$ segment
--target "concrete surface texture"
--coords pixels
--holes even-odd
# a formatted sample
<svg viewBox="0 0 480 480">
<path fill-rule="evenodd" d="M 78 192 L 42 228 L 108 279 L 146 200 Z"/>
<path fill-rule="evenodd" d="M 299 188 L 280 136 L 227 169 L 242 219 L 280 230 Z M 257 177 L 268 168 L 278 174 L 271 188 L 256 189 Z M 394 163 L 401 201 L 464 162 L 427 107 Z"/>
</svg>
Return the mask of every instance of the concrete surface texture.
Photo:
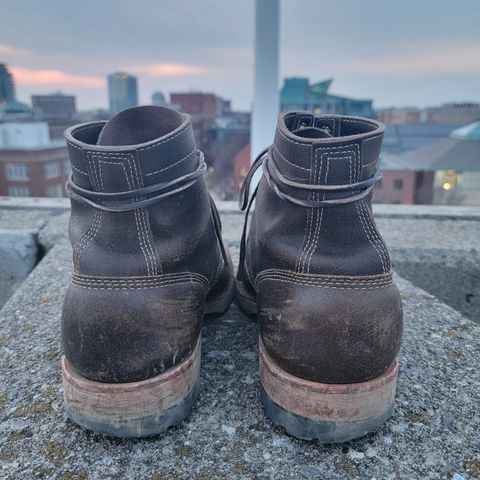
<svg viewBox="0 0 480 480">
<path fill-rule="evenodd" d="M 33 230 L 10 229 L 6 230 L 0 228 L 0 307 L 3 305 L 33 269 L 37 262 L 38 250 L 37 242 L 35 236 L 37 231 Z"/>
<path fill-rule="evenodd" d="M 0 478 L 105 479 L 109 478 L 156 479 L 274 478 L 291 479 L 315 478 L 336 479 L 468 479 L 480 477 L 480 339 L 480 326 L 429 293 L 398 277 L 405 308 L 405 340 L 401 351 L 397 406 L 393 417 L 378 432 L 342 445 L 324 445 L 292 439 L 264 416 L 259 397 L 257 326 L 233 305 L 224 316 L 206 319 L 203 331 L 202 378 L 199 400 L 188 420 L 160 437 L 143 440 L 117 440 L 82 430 L 66 419 L 63 412 L 60 370 L 60 315 L 62 298 L 70 276 L 70 250 L 57 225 L 50 230 L 54 245 L 0 312 L 0 369 L 2 376 L 0 387 Z M 434 241 L 443 229 L 435 217 L 412 219 L 412 224 L 382 215 L 384 236 L 400 250 L 424 248 L 428 252 L 428 239 L 421 245 L 412 240 L 414 231 L 419 239 L 431 234 L 430 247 L 448 248 L 448 240 Z M 221 209 L 225 239 L 237 259 L 242 217 L 230 207 Z M 453 226 L 467 236 L 462 247 L 460 237 L 456 241 L 459 252 L 479 249 L 471 237 L 477 226 L 475 217 L 459 219 L 454 216 L 448 222 L 474 222 Z M 414 221 L 438 222 L 420 227 Z M 53 222 L 65 222 L 59 215 Z"/>
</svg>

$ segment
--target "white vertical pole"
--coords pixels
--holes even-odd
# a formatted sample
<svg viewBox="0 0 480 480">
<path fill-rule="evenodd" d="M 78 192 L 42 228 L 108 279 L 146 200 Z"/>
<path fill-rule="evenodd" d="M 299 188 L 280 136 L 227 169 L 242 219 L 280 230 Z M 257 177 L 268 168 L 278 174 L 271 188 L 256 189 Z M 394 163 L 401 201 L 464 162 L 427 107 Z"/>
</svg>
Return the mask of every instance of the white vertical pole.
<svg viewBox="0 0 480 480">
<path fill-rule="evenodd" d="M 251 162 L 261 150 L 272 143 L 276 125 L 276 121 L 279 109 L 279 0 L 256 0 L 255 13 L 255 32 L 254 97 L 252 117 L 251 142 Z"/>
</svg>

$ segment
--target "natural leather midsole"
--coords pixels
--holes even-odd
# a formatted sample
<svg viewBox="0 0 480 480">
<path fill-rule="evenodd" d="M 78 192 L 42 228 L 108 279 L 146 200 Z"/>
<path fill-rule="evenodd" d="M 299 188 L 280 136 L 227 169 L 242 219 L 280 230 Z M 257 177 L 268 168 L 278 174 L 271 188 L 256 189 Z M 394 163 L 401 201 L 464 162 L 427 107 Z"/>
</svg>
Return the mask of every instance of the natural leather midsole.
<svg viewBox="0 0 480 480">
<path fill-rule="evenodd" d="M 124 383 L 105 383 L 92 381 L 81 376 L 72 369 L 66 357 L 62 358 L 63 381 L 65 402 L 72 408 L 93 420 L 104 421 L 125 421 L 151 415 L 156 415 L 180 403 L 193 389 L 200 373 L 201 345 L 200 339 L 191 355 L 180 364 L 164 373 L 143 381 Z"/>
<path fill-rule="evenodd" d="M 326 384 L 302 379 L 294 376 L 279 367 L 269 355 L 260 337 L 259 341 L 260 375 L 261 381 L 267 395 L 278 405 L 290 412 L 310 419 L 322 421 L 355 421 L 367 419 L 389 408 L 394 401 L 398 371 L 398 361 L 396 360 L 383 375 L 364 382 L 348 384 Z"/>
</svg>

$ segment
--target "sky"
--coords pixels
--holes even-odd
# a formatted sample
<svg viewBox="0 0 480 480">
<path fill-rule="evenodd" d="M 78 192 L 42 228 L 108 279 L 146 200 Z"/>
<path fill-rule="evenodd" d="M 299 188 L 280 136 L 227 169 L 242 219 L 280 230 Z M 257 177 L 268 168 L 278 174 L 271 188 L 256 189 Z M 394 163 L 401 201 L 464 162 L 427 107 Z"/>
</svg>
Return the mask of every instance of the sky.
<svg viewBox="0 0 480 480">
<path fill-rule="evenodd" d="M 151 92 L 206 91 L 231 99 L 234 110 L 248 110 L 251 106 L 253 89 L 254 0 L 82 0 L 78 2 L 62 0 L 2 0 L 0 8 L 0 63 L 6 63 L 14 74 L 19 100 L 29 102 L 31 94 L 61 92 L 77 95 L 78 109 L 107 108 L 106 75 L 114 71 L 126 71 L 138 75 L 140 103 L 150 103 Z M 306 76 L 313 82 L 333 77 L 332 93 L 358 98 L 372 98 L 376 108 L 395 106 L 429 106 L 447 102 L 468 101 L 480 102 L 480 0 L 280 0 L 280 86 L 285 76 Z"/>
</svg>

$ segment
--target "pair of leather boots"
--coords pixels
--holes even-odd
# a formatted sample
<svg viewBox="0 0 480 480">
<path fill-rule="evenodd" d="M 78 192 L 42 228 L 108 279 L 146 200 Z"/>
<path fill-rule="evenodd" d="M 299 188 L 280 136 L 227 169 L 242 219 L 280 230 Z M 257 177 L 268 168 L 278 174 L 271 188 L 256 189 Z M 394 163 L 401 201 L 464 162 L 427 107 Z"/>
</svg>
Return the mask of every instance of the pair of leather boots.
<svg viewBox="0 0 480 480">
<path fill-rule="evenodd" d="M 295 437 L 337 443 L 361 436 L 379 426 L 392 414 L 398 368 L 397 357 L 402 335 L 402 307 L 398 290 L 393 282 L 388 252 L 374 222 L 371 209 L 372 188 L 379 178 L 378 160 L 384 130 L 381 124 L 371 119 L 330 115 L 326 116 L 300 111 L 280 114 L 273 144 L 259 156 L 245 179 L 241 193 L 241 208 L 249 210 L 255 198 L 255 210 L 246 218 L 236 279 L 229 254 L 222 241 L 220 216 L 202 178 L 207 168 L 202 153 L 197 149 L 189 116 L 166 108 L 149 106 L 125 110 L 108 121 L 76 125 L 65 132 L 73 172 L 66 186 L 72 203 L 69 235 L 73 249 L 73 276 L 64 301 L 62 323 L 64 395 L 67 414 L 74 422 L 90 430 L 121 437 L 139 437 L 159 434 L 187 417 L 197 397 L 200 383 L 201 331 L 203 315 L 225 313 L 236 293 L 237 303 L 245 313 L 257 316 L 259 324 L 260 394 L 268 417 Z M 264 171 L 257 188 L 249 191 L 253 176 L 261 165 Z"/>
</svg>

